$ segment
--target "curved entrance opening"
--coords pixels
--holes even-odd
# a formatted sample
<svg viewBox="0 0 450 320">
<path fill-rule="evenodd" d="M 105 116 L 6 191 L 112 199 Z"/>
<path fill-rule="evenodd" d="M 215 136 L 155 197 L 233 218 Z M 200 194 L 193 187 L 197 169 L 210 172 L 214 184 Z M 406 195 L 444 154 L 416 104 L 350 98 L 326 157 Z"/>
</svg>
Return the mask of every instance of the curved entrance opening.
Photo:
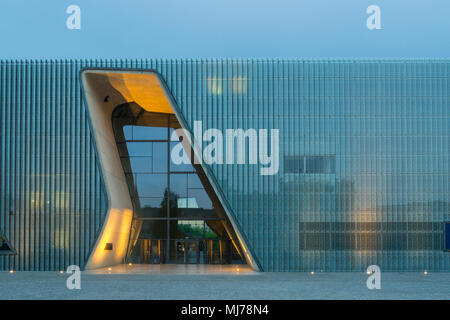
<svg viewBox="0 0 450 320">
<path fill-rule="evenodd" d="M 126 259 L 126 263 L 149 264 L 173 263 L 178 264 L 243 264 L 245 259 L 242 255 L 242 250 L 229 221 L 200 165 L 183 163 L 178 164 L 173 161 L 171 156 L 177 144 L 181 145 L 181 141 L 173 139 L 174 135 L 179 139 L 175 130 L 182 128 L 174 114 L 150 112 L 143 109 L 135 101 L 117 107 L 112 114 L 112 125 L 122 165 L 131 197 L 134 212 Z M 194 153 L 192 149 L 182 151 Z M 193 153 L 190 159 L 194 159 Z"/>
<path fill-rule="evenodd" d="M 246 263 L 251 269 L 259 270 L 240 232 L 231 210 L 213 177 L 202 164 L 184 163 L 180 165 L 171 161 L 171 150 L 181 141 L 173 141 L 173 132 L 178 129 L 188 130 L 186 122 L 159 76 L 153 71 L 85 70 L 82 74 L 83 86 L 109 204 L 108 212 L 101 232 L 85 265 L 85 269 L 94 269 L 127 263 L 144 264 L 234 264 Z M 182 144 L 182 150 L 196 158 L 190 142 Z"/>
</svg>

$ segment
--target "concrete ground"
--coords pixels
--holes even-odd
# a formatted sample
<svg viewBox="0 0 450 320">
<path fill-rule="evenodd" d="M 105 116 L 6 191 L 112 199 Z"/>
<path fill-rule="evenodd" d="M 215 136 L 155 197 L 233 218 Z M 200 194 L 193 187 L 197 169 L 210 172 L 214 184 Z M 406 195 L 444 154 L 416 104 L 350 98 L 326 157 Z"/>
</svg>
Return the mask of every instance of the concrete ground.
<svg viewBox="0 0 450 320">
<path fill-rule="evenodd" d="M 81 290 L 68 290 L 65 283 L 70 274 L 54 272 L 0 272 L 0 299 L 170 299 L 326 299 L 450 299 L 450 273 L 381 273 L 381 290 L 368 290 L 366 284 L 368 275 L 361 273 L 255 273 L 243 266 L 218 267 L 178 266 L 152 267 L 121 266 L 81 273 Z"/>
</svg>

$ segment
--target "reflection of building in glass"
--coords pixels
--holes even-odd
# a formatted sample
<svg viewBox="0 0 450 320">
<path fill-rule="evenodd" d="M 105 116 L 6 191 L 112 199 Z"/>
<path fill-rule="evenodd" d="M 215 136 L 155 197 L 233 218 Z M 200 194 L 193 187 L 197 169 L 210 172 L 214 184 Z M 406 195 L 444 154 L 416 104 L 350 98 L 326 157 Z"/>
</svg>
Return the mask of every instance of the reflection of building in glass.
<svg viewBox="0 0 450 320">
<path fill-rule="evenodd" d="M 449 60 L 188 60 L 82 60 L 76 61 L 0 61 L 0 230 L 14 252 L 0 255 L 0 270 L 61 270 L 72 263 L 84 266 L 130 261 L 144 263 L 230 263 L 240 259 L 262 271 L 362 271 L 374 263 L 384 271 L 449 271 L 450 255 L 446 248 L 450 217 L 450 127 L 449 88 L 450 64 Z M 174 143 L 167 140 L 173 128 L 181 126 L 192 131 L 194 121 L 202 121 L 204 129 L 280 129 L 279 172 L 272 176 L 260 176 L 260 165 L 212 165 L 173 167 L 167 154 Z M 111 128 L 114 111 L 114 136 Z"/>
</svg>

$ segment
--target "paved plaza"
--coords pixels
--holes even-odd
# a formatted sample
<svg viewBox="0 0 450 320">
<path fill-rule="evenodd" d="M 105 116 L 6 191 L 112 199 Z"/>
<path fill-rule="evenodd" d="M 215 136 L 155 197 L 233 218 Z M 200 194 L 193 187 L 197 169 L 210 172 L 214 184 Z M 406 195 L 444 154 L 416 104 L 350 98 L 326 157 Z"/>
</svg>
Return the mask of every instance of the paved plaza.
<svg viewBox="0 0 450 320">
<path fill-rule="evenodd" d="M 133 266 L 123 265 L 92 271 L 81 272 L 81 290 L 70 290 L 65 286 L 69 274 L 56 272 L 0 272 L 0 296 L 4 299 L 201 299 L 450 299 L 450 273 L 381 273 L 381 290 L 369 290 L 366 285 L 367 275 L 363 273 L 259 273 L 251 271 L 244 266 L 181 266 L 177 265 L 153 266 Z"/>
</svg>

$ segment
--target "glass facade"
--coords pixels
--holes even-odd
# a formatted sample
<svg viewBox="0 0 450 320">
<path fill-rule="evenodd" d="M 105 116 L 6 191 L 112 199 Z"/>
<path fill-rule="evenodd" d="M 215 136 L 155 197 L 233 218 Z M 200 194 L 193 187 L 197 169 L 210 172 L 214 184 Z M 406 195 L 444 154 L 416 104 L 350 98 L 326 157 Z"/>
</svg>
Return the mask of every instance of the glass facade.
<svg viewBox="0 0 450 320">
<path fill-rule="evenodd" d="M 213 192 L 206 180 L 202 182 L 197 171 L 202 169 L 198 166 L 184 163 L 178 164 L 174 163 L 170 155 L 178 141 L 171 141 L 172 135 L 180 126 L 174 115 L 157 113 L 145 112 L 137 104 L 133 103 L 118 107 L 113 114 L 113 127 L 119 152 L 129 188 L 134 210 L 134 217 L 126 262 L 141 263 L 236 264 L 243 263 L 242 250 L 239 246 L 231 226 L 226 217 L 217 213 L 216 208 L 220 207 L 220 202 L 213 203 L 204 186 Z"/>
<path fill-rule="evenodd" d="M 16 253 L 11 255 L 0 255 L 0 270 L 35 271 L 65 270 L 70 265 L 84 266 L 103 224 L 107 206 L 107 200 L 93 142 L 89 128 L 89 121 L 83 101 L 82 89 L 79 79 L 80 63 L 74 63 L 50 61 L 2 61 L 0 63 L 0 228 Z"/>
<path fill-rule="evenodd" d="M 280 129 L 280 169 L 276 175 L 260 176 L 258 164 L 204 165 L 226 202 L 222 204 L 233 218 L 263 271 L 362 271 L 374 263 L 384 271 L 450 271 L 450 254 L 445 249 L 445 222 L 450 221 L 450 61 L 441 60 L 155 60 L 10 61 L 1 61 L 0 66 L 0 100 L 1 104 L 0 141 L 0 228 L 17 252 L 15 256 L 0 256 L 0 269 L 41 270 L 57 270 L 71 264 L 83 264 L 103 222 L 107 206 L 101 175 L 80 85 L 80 72 L 86 68 L 99 68 L 154 70 L 160 74 L 188 127 L 192 130 L 195 121 L 202 121 L 203 129 Z M 216 232 L 213 225 L 189 218 L 173 227 L 166 213 L 176 209 L 207 206 L 189 181 L 190 173 L 172 173 L 164 152 L 170 147 L 168 142 L 134 141 L 148 139 L 148 129 L 154 140 L 165 140 L 162 131 L 131 125 L 125 128 L 123 144 L 129 152 L 129 168 L 124 168 L 137 190 L 133 198 L 139 202 L 140 214 L 160 219 L 158 240 L 168 239 L 162 230 L 194 239 Z M 196 261 L 199 242 L 168 245 L 174 253 L 185 252 L 176 261 Z M 167 243 L 152 242 L 153 234 L 142 250 L 150 253 L 142 259 L 156 261 L 162 257 L 152 253 L 167 247 Z M 179 198 L 154 190 L 161 187 L 171 190 L 168 175 Z M 153 227 L 142 226 L 151 233 Z"/>
</svg>

